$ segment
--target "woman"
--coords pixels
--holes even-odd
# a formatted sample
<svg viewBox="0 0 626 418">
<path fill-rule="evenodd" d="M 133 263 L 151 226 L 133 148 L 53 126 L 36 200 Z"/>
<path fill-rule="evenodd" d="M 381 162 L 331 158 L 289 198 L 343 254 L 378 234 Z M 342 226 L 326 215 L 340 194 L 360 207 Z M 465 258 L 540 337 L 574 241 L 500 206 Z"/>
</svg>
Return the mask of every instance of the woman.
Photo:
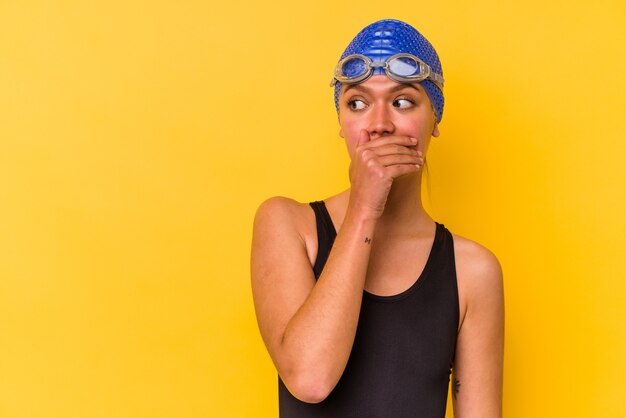
<svg viewBox="0 0 626 418">
<path fill-rule="evenodd" d="M 255 218 L 251 266 L 253 295 L 260 332 L 279 375 L 279 409 L 282 417 L 444 417 L 449 383 L 453 373 L 453 402 L 456 417 L 501 417 L 501 399 L 504 321 L 502 270 L 496 257 L 480 244 L 449 232 L 444 225 L 434 221 L 423 208 L 421 200 L 421 175 L 431 137 L 438 137 L 443 108 L 443 76 L 438 56 L 428 41 L 410 25 L 396 20 L 382 20 L 365 27 L 348 46 L 337 66 L 333 82 L 341 136 L 345 140 L 350 159 L 351 188 L 321 201 L 304 204 L 280 196 L 266 201 L 259 207 Z"/>
</svg>

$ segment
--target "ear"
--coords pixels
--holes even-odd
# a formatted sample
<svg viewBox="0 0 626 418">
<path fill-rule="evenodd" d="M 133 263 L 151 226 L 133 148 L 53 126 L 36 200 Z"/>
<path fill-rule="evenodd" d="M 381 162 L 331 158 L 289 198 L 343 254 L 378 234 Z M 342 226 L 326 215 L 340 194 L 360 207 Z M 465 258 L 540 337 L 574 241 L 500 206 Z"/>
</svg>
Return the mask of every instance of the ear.
<svg viewBox="0 0 626 418">
<path fill-rule="evenodd" d="M 438 137 L 440 134 L 439 127 L 438 129 L 438 124 L 439 123 L 435 122 L 432 134 L 433 137 Z"/>
<path fill-rule="evenodd" d="M 340 129 L 339 134 L 340 137 L 345 139 L 344 132 L 343 134 L 343 129 Z"/>
</svg>

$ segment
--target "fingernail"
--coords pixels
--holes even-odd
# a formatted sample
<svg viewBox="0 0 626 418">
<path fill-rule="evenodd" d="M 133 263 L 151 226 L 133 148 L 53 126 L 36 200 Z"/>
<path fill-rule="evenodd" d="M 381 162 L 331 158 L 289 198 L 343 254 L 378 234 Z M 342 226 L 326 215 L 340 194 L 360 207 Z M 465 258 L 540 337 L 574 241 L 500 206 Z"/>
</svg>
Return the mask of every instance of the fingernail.
<svg viewBox="0 0 626 418">
<path fill-rule="evenodd" d="M 410 139 L 412 143 L 417 143 L 417 139 L 412 137 Z"/>
</svg>

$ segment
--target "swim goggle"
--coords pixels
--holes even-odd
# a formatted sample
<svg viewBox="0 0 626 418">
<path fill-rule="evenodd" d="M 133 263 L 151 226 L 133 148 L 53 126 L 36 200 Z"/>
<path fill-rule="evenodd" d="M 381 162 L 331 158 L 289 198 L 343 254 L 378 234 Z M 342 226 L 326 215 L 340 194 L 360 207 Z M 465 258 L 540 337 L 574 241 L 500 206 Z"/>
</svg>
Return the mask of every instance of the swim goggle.
<svg viewBox="0 0 626 418">
<path fill-rule="evenodd" d="M 374 68 L 383 68 L 387 76 L 394 81 L 402 83 L 413 83 L 422 81 L 427 79 L 433 82 L 442 92 L 444 81 L 443 76 L 432 71 L 430 66 L 416 56 L 406 53 L 399 53 L 390 57 L 383 62 L 379 61 L 375 62 L 365 55 L 359 54 L 355 54 L 349 55 L 339 61 L 335 69 L 335 75 L 329 86 L 333 87 L 338 82 L 345 84 L 357 84 L 369 78 L 374 72 Z"/>
</svg>

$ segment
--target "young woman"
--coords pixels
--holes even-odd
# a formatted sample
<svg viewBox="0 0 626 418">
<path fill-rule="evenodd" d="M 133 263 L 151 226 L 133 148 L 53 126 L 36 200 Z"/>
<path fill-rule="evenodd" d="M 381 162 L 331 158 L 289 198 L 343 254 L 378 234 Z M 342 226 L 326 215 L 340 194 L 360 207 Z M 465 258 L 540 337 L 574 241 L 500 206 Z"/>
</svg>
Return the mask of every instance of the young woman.
<svg viewBox="0 0 626 418">
<path fill-rule="evenodd" d="M 350 189 L 320 201 L 305 204 L 283 197 L 270 198 L 260 206 L 255 219 L 251 260 L 252 288 L 259 330 L 279 375 L 279 408 L 281 417 L 444 417 L 451 372 L 455 417 L 501 417 L 504 316 L 502 273 L 498 260 L 488 249 L 469 239 L 453 234 L 424 210 L 421 200 L 421 175 L 431 137 L 438 137 L 443 108 L 443 77 L 439 57 L 431 45 L 415 28 L 398 20 L 383 20 L 365 27 L 348 46 L 336 68 L 333 82 L 340 127 L 350 158 Z"/>
</svg>

